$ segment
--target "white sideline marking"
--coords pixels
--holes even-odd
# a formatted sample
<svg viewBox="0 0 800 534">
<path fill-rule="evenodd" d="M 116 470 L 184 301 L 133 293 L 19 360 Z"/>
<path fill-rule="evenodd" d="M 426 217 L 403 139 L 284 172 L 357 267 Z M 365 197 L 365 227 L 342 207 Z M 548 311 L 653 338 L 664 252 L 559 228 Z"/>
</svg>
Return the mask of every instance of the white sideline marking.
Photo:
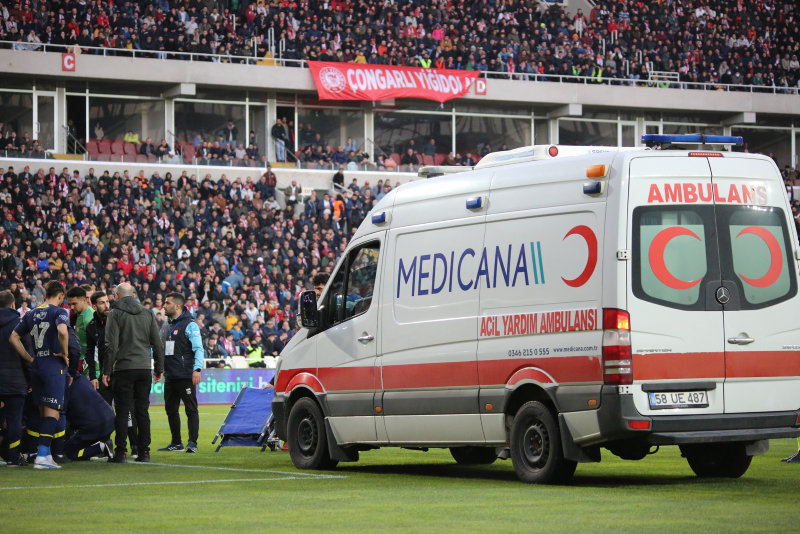
<svg viewBox="0 0 800 534">
<path fill-rule="evenodd" d="M 184 468 L 204 469 L 228 471 L 240 472 L 261 473 L 284 475 L 301 478 L 338 479 L 347 478 L 346 476 L 338 475 L 332 475 L 298 472 L 289 472 L 274 470 L 250 469 L 212 466 L 178 464 L 174 464 L 154 462 L 138 463 L 135 465 L 141 465 L 162 466 Z"/>
<path fill-rule="evenodd" d="M 147 486 L 170 485 L 203 484 L 266 481 L 301 480 L 307 480 L 307 478 L 291 476 L 285 477 L 249 478 L 241 479 L 224 479 L 202 480 L 176 481 L 118 483 L 75 485 L 30 486 L 0 487 L 0 491 L 50 489 L 96 488 L 131 486 Z"/>
</svg>

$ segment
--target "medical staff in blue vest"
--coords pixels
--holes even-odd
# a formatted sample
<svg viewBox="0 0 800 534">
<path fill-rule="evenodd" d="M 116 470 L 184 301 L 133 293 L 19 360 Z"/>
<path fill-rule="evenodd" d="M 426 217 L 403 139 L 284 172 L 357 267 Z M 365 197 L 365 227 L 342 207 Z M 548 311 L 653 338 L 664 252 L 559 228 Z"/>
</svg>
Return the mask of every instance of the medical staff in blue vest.
<svg viewBox="0 0 800 534">
<path fill-rule="evenodd" d="M 200 381 L 204 357 L 203 343 L 199 327 L 191 313 L 184 305 L 185 297 L 180 293 L 175 292 L 167 295 L 164 306 L 168 321 L 162 330 L 162 338 L 165 350 L 165 367 L 164 402 L 172 437 L 171 443 L 158 451 L 184 451 L 181 436 L 181 425 L 179 413 L 180 402 L 183 401 L 188 424 L 188 440 L 185 451 L 191 453 L 197 452 L 199 421 L 196 388 Z"/>
</svg>

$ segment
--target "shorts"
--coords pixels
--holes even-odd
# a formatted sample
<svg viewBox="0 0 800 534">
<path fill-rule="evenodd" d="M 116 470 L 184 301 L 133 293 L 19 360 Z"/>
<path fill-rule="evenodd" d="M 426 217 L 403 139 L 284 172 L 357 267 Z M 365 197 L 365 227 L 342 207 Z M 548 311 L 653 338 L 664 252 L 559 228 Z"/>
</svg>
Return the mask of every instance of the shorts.
<svg viewBox="0 0 800 534">
<path fill-rule="evenodd" d="M 31 369 L 31 383 L 33 402 L 36 406 L 42 406 L 61 411 L 65 408 L 65 396 L 66 392 L 68 375 L 65 370 L 59 370 L 49 369 L 43 370 Z"/>
</svg>

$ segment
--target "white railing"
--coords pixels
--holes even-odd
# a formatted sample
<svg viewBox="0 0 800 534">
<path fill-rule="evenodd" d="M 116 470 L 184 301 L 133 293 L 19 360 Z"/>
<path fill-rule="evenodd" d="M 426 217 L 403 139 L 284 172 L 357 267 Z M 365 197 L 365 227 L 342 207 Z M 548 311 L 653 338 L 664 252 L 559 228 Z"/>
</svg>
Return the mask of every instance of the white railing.
<svg viewBox="0 0 800 534">
<path fill-rule="evenodd" d="M 306 60 L 284 58 L 285 44 L 284 40 L 279 40 L 278 57 L 258 57 L 255 48 L 252 56 L 240 56 L 229 54 L 211 54 L 192 52 L 184 52 L 79 46 L 75 45 L 60 45 L 7 41 L 0 41 L 0 49 L 8 49 L 24 51 L 38 51 L 42 53 L 54 53 L 73 52 L 79 48 L 83 54 L 146 59 L 175 60 L 214 62 L 222 62 L 254 65 L 264 61 L 277 66 L 307 68 Z M 799 87 L 782 87 L 776 86 L 724 84 L 716 82 L 693 82 L 679 81 L 669 83 L 669 88 L 682 89 L 692 89 L 710 91 L 731 91 L 740 92 L 799 95 Z M 599 83 L 590 76 L 579 76 L 556 74 L 543 74 L 533 73 L 481 71 L 478 76 L 487 79 L 506 79 L 523 81 L 592 84 Z M 601 84 L 608 85 L 647 87 L 663 87 L 665 83 L 659 83 L 652 80 L 625 78 L 611 78 L 603 76 Z M 623 67 L 629 75 L 630 63 L 624 59 Z M 637 54 L 640 65 L 642 57 L 640 50 Z"/>
</svg>

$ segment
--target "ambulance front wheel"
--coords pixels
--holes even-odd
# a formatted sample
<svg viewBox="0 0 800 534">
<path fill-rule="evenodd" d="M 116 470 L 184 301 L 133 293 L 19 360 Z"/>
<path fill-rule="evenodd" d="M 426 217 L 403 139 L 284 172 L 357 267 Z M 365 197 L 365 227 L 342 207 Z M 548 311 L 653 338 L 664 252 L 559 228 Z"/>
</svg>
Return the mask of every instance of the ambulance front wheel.
<svg viewBox="0 0 800 534">
<path fill-rule="evenodd" d="M 510 447 L 512 462 L 517 475 L 524 483 L 552 484 L 565 483 L 570 480 L 576 468 L 576 462 L 564 458 L 559 429 L 554 416 L 548 407 L 537 401 L 531 401 L 524 404 L 515 414 L 511 428 Z"/>
<path fill-rule="evenodd" d="M 324 418 L 318 405 L 312 398 L 304 397 L 296 401 L 291 409 L 287 424 L 287 434 L 289 451 L 293 464 L 300 469 L 329 469 L 335 467 L 338 462 L 331 459 L 329 453 Z"/>
<path fill-rule="evenodd" d="M 686 458 L 692 471 L 699 477 L 704 478 L 712 477 L 733 478 L 739 478 L 747 471 L 753 458 L 746 454 L 746 447 L 744 443 L 733 442 L 735 443 L 719 443 L 684 445 L 680 447 L 682 455 Z"/>
</svg>

